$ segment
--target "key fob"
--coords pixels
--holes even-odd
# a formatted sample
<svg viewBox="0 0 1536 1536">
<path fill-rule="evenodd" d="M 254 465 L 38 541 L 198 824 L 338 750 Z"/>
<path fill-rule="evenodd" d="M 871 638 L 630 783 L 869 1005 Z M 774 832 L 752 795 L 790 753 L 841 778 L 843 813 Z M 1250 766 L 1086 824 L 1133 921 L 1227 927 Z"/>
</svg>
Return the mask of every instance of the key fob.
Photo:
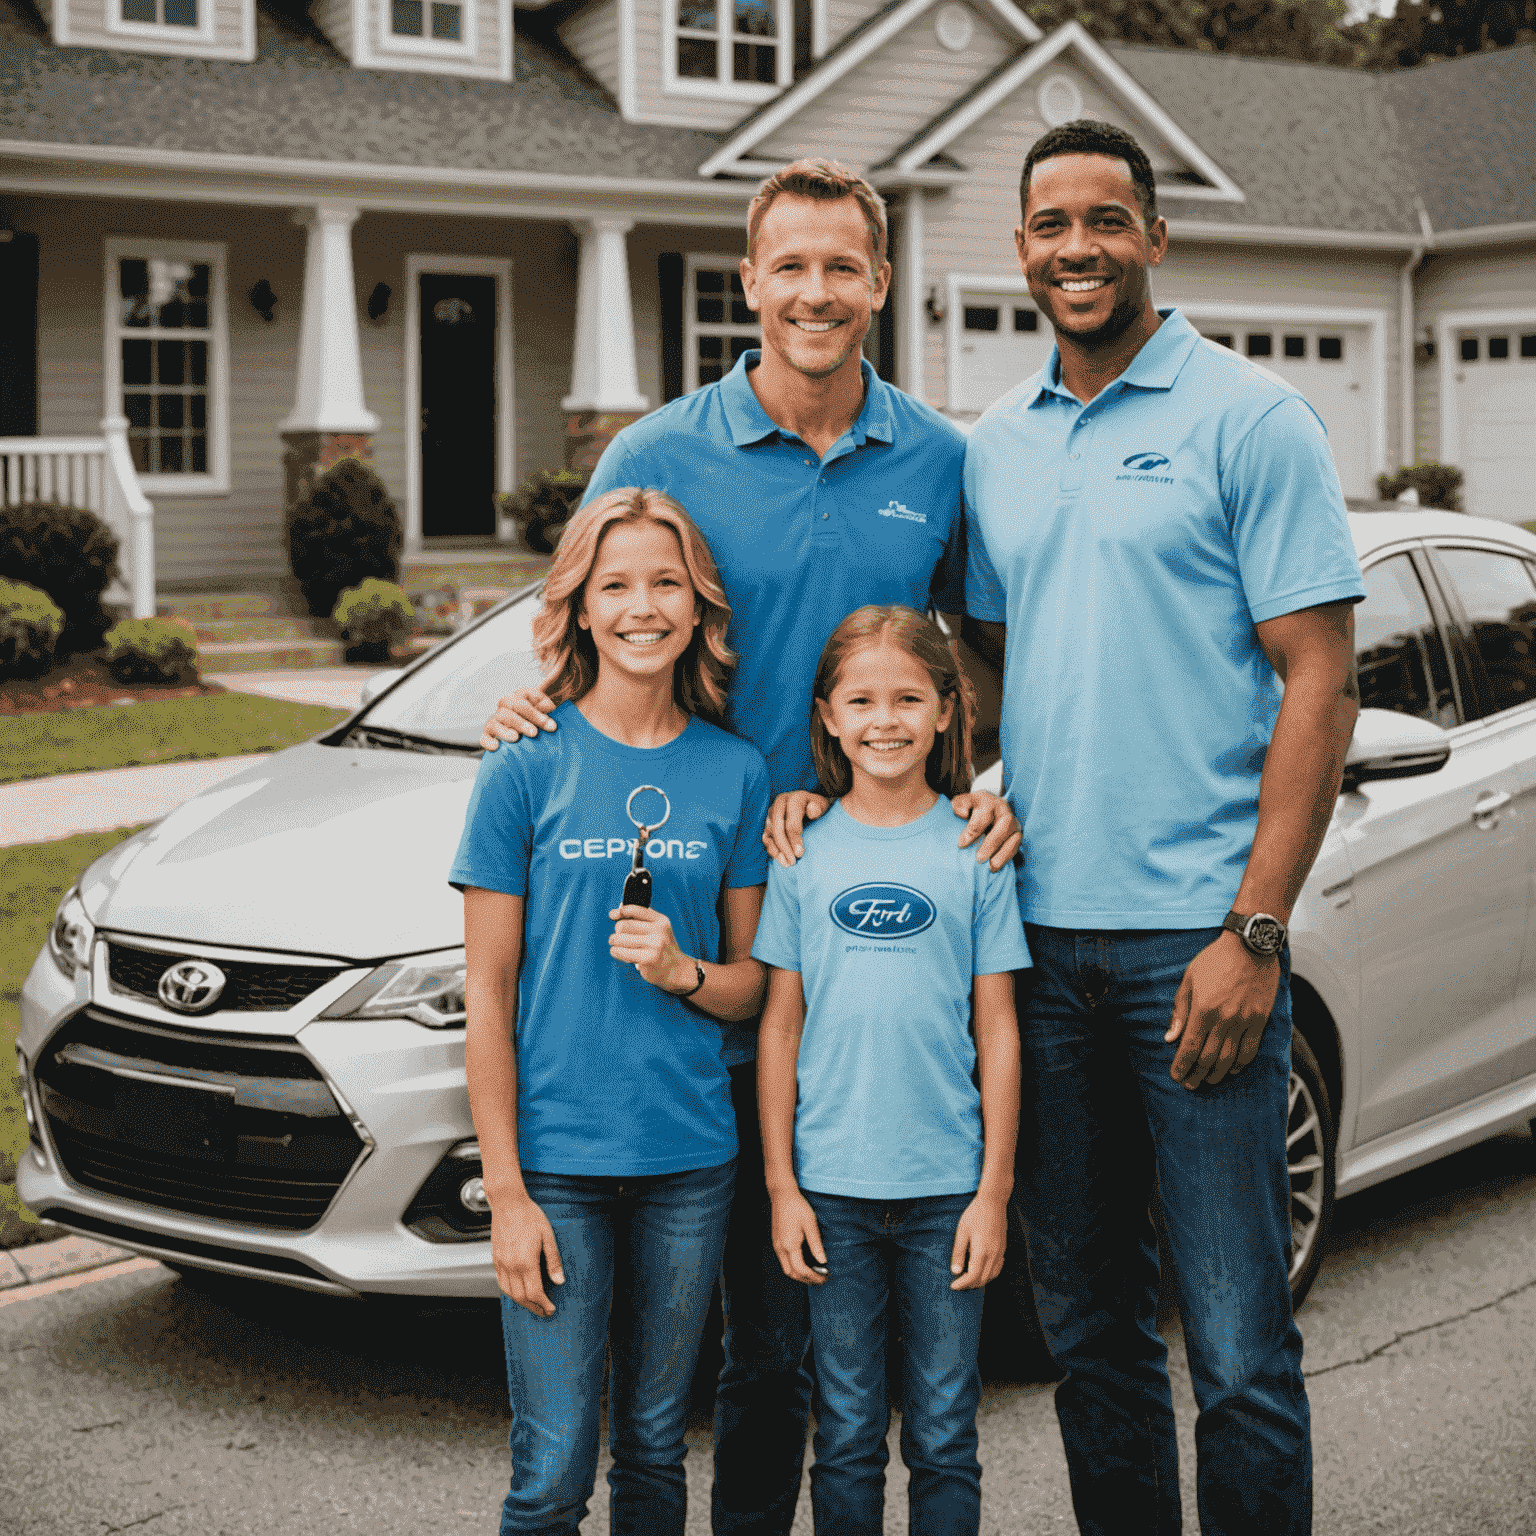
<svg viewBox="0 0 1536 1536">
<path fill-rule="evenodd" d="M 829 1274 L 829 1266 L 817 1260 L 814 1256 L 809 1246 L 808 1240 L 802 1240 L 802 1258 L 806 1265 L 815 1273 L 820 1276 L 825 1276 Z"/>
<path fill-rule="evenodd" d="M 649 908 L 652 903 L 652 877 L 650 871 L 644 868 L 633 869 L 627 874 L 623 889 L 622 904 L 639 906 Z"/>
</svg>

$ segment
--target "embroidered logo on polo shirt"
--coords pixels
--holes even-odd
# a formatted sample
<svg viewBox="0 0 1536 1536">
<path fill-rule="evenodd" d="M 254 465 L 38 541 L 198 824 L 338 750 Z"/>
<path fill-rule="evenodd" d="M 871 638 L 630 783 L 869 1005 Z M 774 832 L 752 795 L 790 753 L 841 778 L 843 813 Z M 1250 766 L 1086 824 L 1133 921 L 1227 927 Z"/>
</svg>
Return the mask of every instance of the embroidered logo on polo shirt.
<svg viewBox="0 0 1536 1536">
<path fill-rule="evenodd" d="M 926 524 L 926 514 L 914 511 L 897 501 L 893 499 L 885 507 L 876 509 L 879 516 L 893 518 Z"/>
<path fill-rule="evenodd" d="M 1116 475 L 1116 481 L 1131 481 L 1170 485 L 1175 483 L 1173 476 L 1157 473 L 1171 467 L 1169 457 L 1154 451 L 1143 451 L 1132 454 L 1123 460 L 1123 467 L 1133 472 Z"/>
</svg>

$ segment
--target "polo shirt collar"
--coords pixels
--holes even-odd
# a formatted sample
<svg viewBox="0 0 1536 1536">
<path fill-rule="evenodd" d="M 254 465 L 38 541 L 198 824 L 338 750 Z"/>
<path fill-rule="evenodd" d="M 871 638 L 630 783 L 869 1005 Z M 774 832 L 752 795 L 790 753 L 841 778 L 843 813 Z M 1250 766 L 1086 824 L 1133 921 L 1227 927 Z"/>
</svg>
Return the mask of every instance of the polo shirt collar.
<svg viewBox="0 0 1536 1536">
<path fill-rule="evenodd" d="M 1115 383 L 1128 387 L 1152 390 L 1167 390 L 1172 388 L 1184 364 L 1200 339 L 1199 334 L 1185 317 L 1175 308 L 1157 309 L 1164 321 Z M 1054 345 L 1042 372 L 1039 390 L 1030 404 L 1036 403 L 1046 395 L 1052 394 L 1076 403 L 1075 397 L 1060 381 L 1060 350 Z"/>
<path fill-rule="evenodd" d="M 746 351 L 720 383 L 720 397 L 733 445 L 739 448 L 758 443 L 781 431 L 762 407 L 746 375 L 761 359 L 760 349 Z M 890 386 L 878 377 L 868 360 L 861 358 L 861 373 L 864 389 L 864 404 L 849 432 L 856 447 L 870 439 L 889 444 L 894 440 L 894 415 L 890 398 Z"/>
</svg>

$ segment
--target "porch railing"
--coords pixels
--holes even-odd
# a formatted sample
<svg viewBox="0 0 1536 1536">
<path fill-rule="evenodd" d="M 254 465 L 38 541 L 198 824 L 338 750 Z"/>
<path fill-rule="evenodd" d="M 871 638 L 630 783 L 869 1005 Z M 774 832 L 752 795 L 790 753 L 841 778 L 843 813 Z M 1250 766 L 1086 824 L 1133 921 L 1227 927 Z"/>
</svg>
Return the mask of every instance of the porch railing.
<svg viewBox="0 0 1536 1536">
<path fill-rule="evenodd" d="M 24 437 L 0 438 L 0 503 L 11 505 L 35 501 L 52 501 L 82 507 L 98 514 L 118 536 L 121 578 L 104 593 L 108 600 L 129 601 L 133 618 L 153 617 L 156 611 L 153 506 L 141 489 L 128 447 L 126 418 L 115 416 L 103 419 L 100 438 L 60 438 Z"/>
</svg>

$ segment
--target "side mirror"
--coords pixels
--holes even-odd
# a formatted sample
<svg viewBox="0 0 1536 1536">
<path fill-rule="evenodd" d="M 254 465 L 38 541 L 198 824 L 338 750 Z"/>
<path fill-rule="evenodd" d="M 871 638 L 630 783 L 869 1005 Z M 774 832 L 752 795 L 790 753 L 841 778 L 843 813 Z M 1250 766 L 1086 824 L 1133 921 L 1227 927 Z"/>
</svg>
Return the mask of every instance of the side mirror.
<svg viewBox="0 0 1536 1536">
<path fill-rule="evenodd" d="M 363 684 L 359 700 L 359 707 L 369 704 L 392 685 L 402 674 L 402 669 L 389 669 L 371 675 Z"/>
<path fill-rule="evenodd" d="M 1342 792 L 1353 792 L 1364 782 L 1415 777 L 1439 771 L 1450 756 L 1451 747 L 1443 729 L 1422 719 L 1387 710 L 1362 708 L 1346 755 Z"/>
</svg>

